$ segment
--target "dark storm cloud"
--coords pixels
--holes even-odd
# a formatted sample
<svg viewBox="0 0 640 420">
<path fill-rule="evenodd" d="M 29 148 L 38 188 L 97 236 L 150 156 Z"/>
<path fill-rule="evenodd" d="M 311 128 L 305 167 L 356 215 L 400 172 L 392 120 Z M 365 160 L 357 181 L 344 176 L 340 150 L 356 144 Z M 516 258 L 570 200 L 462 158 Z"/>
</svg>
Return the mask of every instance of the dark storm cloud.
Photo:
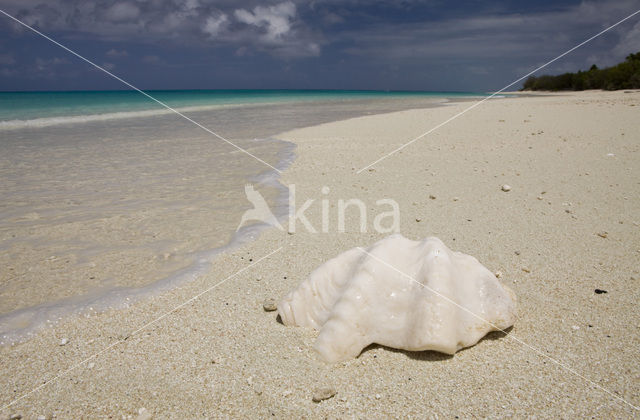
<svg viewBox="0 0 640 420">
<path fill-rule="evenodd" d="M 565 45 L 581 41 L 612 24 L 633 10 L 634 1 L 616 1 L 604 4 L 584 3 L 559 11 L 535 13 L 525 15 L 517 13 L 505 13 L 498 15 L 479 15 L 448 19 L 426 23 L 419 22 L 398 24 L 382 22 L 354 32 L 344 31 L 354 42 L 347 52 L 364 56 L 376 56 L 391 59 L 405 59 L 414 57 L 450 57 L 471 56 L 497 58 L 509 55 L 513 57 L 525 57 L 531 55 L 531 47 L 550 58 L 552 54 Z M 638 36 L 639 22 L 629 31 L 629 26 L 611 31 L 615 36 L 611 51 L 603 51 L 603 56 L 613 54 L 614 59 L 623 58 L 624 52 L 616 52 L 630 47 L 640 48 L 640 40 Z"/>
<path fill-rule="evenodd" d="M 284 1 L 267 4 L 261 2 L 186 0 L 120 0 L 116 1 L 98 0 L 11 0 L 3 7 L 25 23 L 45 31 L 63 31 L 67 36 L 71 35 L 110 41 L 124 41 L 155 42 L 170 41 L 179 44 L 197 44 L 201 47 L 223 45 L 249 46 L 260 50 L 287 57 L 317 55 L 320 47 L 313 40 L 306 28 L 299 20 L 296 3 Z M 25 31 L 20 27 L 13 25 L 16 30 Z"/>
<path fill-rule="evenodd" d="M 431 90 L 483 90 L 498 89 L 636 10 L 639 6 L 636 0 L 562 1 L 543 0 L 536 2 L 509 1 L 485 3 L 469 0 L 450 2 L 442 0 L 385 1 L 369 0 L 273 0 L 5 0 L 1 8 L 65 43 L 69 43 L 119 73 L 152 87 L 209 87 L 426 89 Z M 39 44 L 22 29 L 0 16 L 0 89 L 29 88 L 33 81 L 58 78 L 66 88 L 102 88 L 100 80 L 93 72 L 84 78 L 77 62 L 53 64 L 64 53 L 51 45 Z M 547 71 L 574 71 L 594 63 L 603 66 L 620 61 L 629 53 L 640 50 L 640 15 L 551 66 Z M 52 63 L 46 71 L 41 63 Z"/>
</svg>

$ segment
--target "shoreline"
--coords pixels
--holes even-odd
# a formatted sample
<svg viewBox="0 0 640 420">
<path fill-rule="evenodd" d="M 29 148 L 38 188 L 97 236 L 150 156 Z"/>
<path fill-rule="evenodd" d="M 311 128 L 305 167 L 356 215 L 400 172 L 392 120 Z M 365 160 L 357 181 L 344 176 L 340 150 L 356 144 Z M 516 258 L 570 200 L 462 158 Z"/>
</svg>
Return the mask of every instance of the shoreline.
<svg viewBox="0 0 640 420">
<path fill-rule="evenodd" d="M 185 267 L 173 272 L 167 276 L 143 285 L 108 287 L 100 287 L 85 293 L 24 307 L 0 314 L 0 347 L 14 345 L 28 341 L 43 328 L 54 328 L 59 323 L 75 317 L 94 316 L 109 310 L 123 310 L 132 305 L 158 294 L 164 293 L 207 274 L 217 255 L 237 248 L 260 237 L 261 232 L 271 227 L 258 224 L 244 226 L 232 234 L 228 243 L 217 247 L 198 251 L 192 255 L 193 261 Z M 286 205 L 286 190 L 275 173 L 267 171 L 251 177 L 247 180 L 279 190 L 279 196 L 274 204 L 276 210 Z M 267 141 L 277 141 L 285 143 L 285 150 L 280 161 L 275 167 L 284 172 L 295 159 L 295 144 L 270 138 Z M 285 218 L 284 212 L 280 217 Z"/>
<path fill-rule="evenodd" d="M 121 105 L 98 110 L 92 108 L 72 111 L 74 105 L 64 104 L 71 114 L 42 116 L 27 118 L 0 119 L 0 131 L 11 131 L 29 128 L 41 128 L 61 125 L 103 122 L 121 120 L 159 117 L 173 114 L 177 111 L 181 113 L 195 115 L 215 111 L 258 107 L 290 106 L 339 102 L 357 102 L 370 100 L 376 95 L 380 95 L 377 99 L 381 101 L 436 100 L 446 100 L 447 98 L 460 99 L 479 97 L 481 93 L 463 92 L 394 92 L 386 93 L 379 91 L 306 91 L 311 97 L 294 95 L 303 91 L 288 91 L 291 96 L 280 98 L 266 96 L 266 101 L 256 99 L 263 99 L 259 93 L 255 98 L 254 102 L 239 102 L 235 101 L 203 104 L 196 101 L 192 104 L 186 103 L 173 104 L 169 98 L 169 109 L 163 105 L 159 107 L 152 102 L 143 107 L 140 102 L 132 102 L 132 110 L 123 110 Z M 83 93 L 79 92 L 0 92 L 0 100 L 3 93 L 16 95 L 25 94 L 70 94 Z M 108 95 L 112 91 L 89 91 L 84 93 L 93 94 L 103 93 Z M 172 91 L 178 95 L 193 91 Z M 129 91 L 120 91 L 129 94 L 134 94 L 137 101 L 137 93 Z M 335 96 L 322 96 L 322 93 L 334 93 Z M 265 91 L 273 94 L 281 91 Z M 162 94 L 167 91 L 157 91 Z M 345 96 L 337 95 L 342 92 Z"/>
<path fill-rule="evenodd" d="M 319 233 L 311 233 L 301 227 L 293 236 L 273 228 L 262 232 L 259 239 L 217 256 L 211 272 L 185 285 L 122 310 L 64 320 L 57 327 L 43 330 L 26 343 L 0 347 L 4 395 L 2 406 L 45 382 L 52 381 L 0 413 L 4 417 L 17 412 L 25 416 L 136 416 L 142 407 L 157 417 L 194 416 L 358 417 L 374 411 L 384 416 L 525 416 L 535 412 L 545 416 L 579 416 L 596 413 L 604 417 L 634 415 L 633 409 L 507 337 L 495 334 L 451 357 L 433 352 L 404 352 L 371 345 L 359 358 L 330 367 L 315 359 L 312 348 L 316 332 L 283 326 L 261 308 L 265 298 L 279 299 L 321 263 L 354 246 L 366 246 L 385 236 L 371 231 L 371 219 L 380 212 L 376 200 L 393 197 L 401 206 L 401 232 L 411 239 L 438 235 L 451 249 L 471 254 L 492 271 L 503 271 L 502 282 L 514 290 L 519 300 L 519 317 L 510 333 L 637 406 L 640 317 L 636 309 L 640 277 L 636 264 L 640 249 L 637 216 L 640 212 L 638 175 L 639 131 L 633 119 L 640 104 L 639 96 L 606 92 L 490 101 L 359 175 L 355 172 L 461 109 L 465 104 L 360 117 L 285 132 L 276 137 L 296 143 L 297 158 L 280 179 L 284 185 L 295 183 L 299 200 L 315 199 L 306 216 Z M 335 203 L 339 199 L 359 198 L 367 204 L 367 233 L 359 232 L 357 215 L 348 213 L 345 233 L 336 233 Z M 338 391 L 334 399 L 312 403 L 313 390 L 327 386 Z M 321 233 L 322 199 L 328 200 L 330 214 L 329 233 Z M 211 290 L 173 312 L 175 307 L 206 290 Z M 499 189 L 506 182 L 514 188 L 508 194 Z M 608 290 L 606 294 L 593 294 L 595 288 Z"/>
<path fill-rule="evenodd" d="M 14 344 L 28 340 L 42 327 L 51 327 L 70 316 L 94 315 L 103 312 L 106 308 L 123 309 L 142 299 L 164 292 L 207 272 L 206 267 L 211 265 L 211 260 L 216 254 L 230 250 L 256 238 L 268 226 L 258 225 L 248 225 L 236 232 L 230 232 L 229 241 L 223 245 L 199 251 L 191 256 L 192 261 L 188 265 L 157 279 L 150 283 L 97 286 L 85 292 L 17 308 L 0 314 L 0 346 Z M 246 182 L 255 183 L 263 188 L 268 187 L 279 191 L 279 196 L 273 204 L 276 215 L 281 218 L 281 222 L 287 217 L 286 210 L 288 203 L 288 192 L 277 174 L 272 171 L 263 171 L 247 178 Z M 279 142 L 284 144 L 284 151 L 280 160 L 275 166 L 284 172 L 295 159 L 295 144 L 269 136 L 263 142 Z M 429 98 L 419 109 L 427 109 L 449 105 L 459 101 L 464 102 L 465 98 Z M 329 121 L 329 123 L 363 116 L 368 113 L 361 110 L 357 116 L 348 116 L 340 120 Z M 353 99 L 343 99 L 342 101 L 350 102 L 359 101 Z M 161 116 L 170 112 L 165 110 L 160 110 Z M 250 110 L 255 105 L 242 105 Z M 383 114 L 398 111 L 384 111 Z M 255 107 L 266 105 L 258 103 Z M 122 272 L 123 277 L 130 274 Z M 45 127 L 37 126 L 37 130 Z M 366 102 L 360 106 L 367 106 Z"/>
</svg>

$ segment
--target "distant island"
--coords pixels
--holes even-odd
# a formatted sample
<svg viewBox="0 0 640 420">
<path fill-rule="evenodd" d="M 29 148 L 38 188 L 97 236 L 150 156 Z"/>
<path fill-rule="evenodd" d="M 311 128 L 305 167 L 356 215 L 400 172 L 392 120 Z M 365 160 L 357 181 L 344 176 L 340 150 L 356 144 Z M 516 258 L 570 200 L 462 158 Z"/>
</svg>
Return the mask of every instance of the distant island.
<svg viewBox="0 0 640 420">
<path fill-rule="evenodd" d="M 613 90 L 626 89 L 640 89 L 640 52 L 628 55 L 624 61 L 614 66 L 600 69 L 595 64 L 587 71 L 579 71 L 576 73 L 566 73 L 559 75 L 543 75 L 538 77 L 534 76 L 529 77 L 524 84 L 522 91 L 530 90 L 534 91 L 538 90 L 555 91 L 569 90 L 576 91 L 591 89 Z"/>
</svg>

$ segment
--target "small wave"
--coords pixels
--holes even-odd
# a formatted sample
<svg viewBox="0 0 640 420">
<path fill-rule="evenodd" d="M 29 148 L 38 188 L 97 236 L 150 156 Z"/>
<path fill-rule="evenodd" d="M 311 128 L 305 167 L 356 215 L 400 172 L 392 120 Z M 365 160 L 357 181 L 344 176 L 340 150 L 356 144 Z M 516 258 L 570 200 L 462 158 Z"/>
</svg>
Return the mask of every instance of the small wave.
<svg viewBox="0 0 640 420">
<path fill-rule="evenodd" d="M 67 124 L 74 124 L 124 119 L 161 116 L 174 113 L 173 110 L 164 108 L 158 109 L 116 112 L 67 116 L 47 117 L 23 120 L 17 119 L 12 120 L 0 121 L 0 130 L 12 130 L 26 128 L 36 128 Z M 248 104 L 218 104 L 214 105 L 206 105 L 172 108 L 181 113 L 207 111 L 225 108 L 225 109 L 246 106 Z"/>
<path fill-rule="evenodd" d="M 138 301 L 172 289 L 204 275 L 210 271 L 215 257 L 221 253 L 257 239 L 262 231 L 271 227 L 263 222 L 245 226 L 234 233 L 229 243 L 220 247 L 196 252 L 191 255 L 193 262 L 188 266 L 177 271 L 170 275 L 152 283 L 141 287 L 122 287 L 102 288 L 83 295 L 71 297 L 20 309 L 0 315 L 0 345 L 10 345 L 26 341 L 45 326 L 53 326 L 62 320 L 74 315 L 91 315 L 111 309 L 123 309 Z M 272 170 L 266 170 L 258 174 L 248 177 L 247 181 L 277 188 L 278 195 L 272 208 L 277 219 L 284 224 L 288 217 L 288 187 L 280 183 L 280 174 Z M 280 171 L 286 170 L 295 160 L 295 144 L 290 142 L 274 138 L 254 139 L 255 142 L 268 141 L 282 143 L 284 147 L 276 168 Z"/>
</svg>

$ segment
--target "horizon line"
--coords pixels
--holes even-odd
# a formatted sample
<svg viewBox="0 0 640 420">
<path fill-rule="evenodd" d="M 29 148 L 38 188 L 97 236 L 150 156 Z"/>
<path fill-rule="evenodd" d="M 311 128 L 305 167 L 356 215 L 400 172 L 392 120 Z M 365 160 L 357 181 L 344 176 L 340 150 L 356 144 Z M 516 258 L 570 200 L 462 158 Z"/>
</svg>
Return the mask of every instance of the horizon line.
<svg viewBox="0 0 640 420">
<path fill-rule="evenodd" d="M 491 91 L 481 90 L 476 91 L 456 90 L 423 90 L 395 89 L 350 89 L 328 88 L 169 88 L 167 89 L 155 88 L 143 89 L 144 91 L 155 92 L 199 91 L 200 92 L 208 91 L 225 92 L 247 92 L 251 91 L 274 92 L 292 92 L 296 91 L 311 92 L 362 92 L 405 93 L 445 93 L 468 94 L 483 94 Z M 4 90 L 0 89 L 0 93 L 54 93 L 77 92 L 136 92 L 132 89 L 45 89 L 41 90 L 37 89 L 21 90 Z"/>
</svg>

